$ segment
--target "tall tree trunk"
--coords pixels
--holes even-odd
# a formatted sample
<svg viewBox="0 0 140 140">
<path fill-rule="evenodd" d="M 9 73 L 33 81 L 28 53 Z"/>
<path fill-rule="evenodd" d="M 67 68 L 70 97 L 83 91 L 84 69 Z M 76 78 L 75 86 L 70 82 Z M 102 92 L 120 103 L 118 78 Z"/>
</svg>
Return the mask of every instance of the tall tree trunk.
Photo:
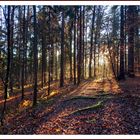
<svg viewBox="0 0 140 140">
<path fill-rule="evenodd" d="M 85 48 L 85 37 L 84 39 L 85 35 L 84 37 L 85 33 L 85 30 L 84 32 L 85 28 L 85 6 L 83 6 L 82 19 L 82 71 L 81 76 L 83 80 L 84 78 L 84 64 L 85 66 L 84 61 L 85 57 L 84 59 L 85 54 L 84 56 L 85 52 L 84 54 Z"/>
<path fill-rule="evenodd" d="M 51 15 L 50 6 L 49 8 L 49 41 L 48 54 L 49 55 L 48 60 L 48 95 L 50 95 L 50 89 L 51 75 L 51 46 L 52 48 L 51 44 L 52 46 L 51 39 Z"/>
<path fill-rule="evenodd" d="M 124 68 L 124 8 L 122 5 L 120 9 L 121 13 L 121 17 L 120 28 L 120 72 L 119 79 L 125 79 Z"/>
<path fill-rule="evenodd" d="M 51 51 L 50 49 L 51 53 L 51 55 L 50 62 L 51 60 L 50 65 L 50 73 L 51 73 L 50 77 L 51 83 L 53 81 L 54 69 L 54 45 L 53 41 L 54 43 L 53 36 L 53 32 L 51 27 L 52 38 L 51 36 Z"/>
<path fill-rule="evenodd" d="M 69 62 L 70 66 L 70 80 L 71 82 L 73 78 L 72 73 L 72 38 L 73 40 L 72 36 L 73 24 L 73 22 L 71 22 L 69 34 L 70 34 L 70 39 L 69 43 L 70 41 L 69 45 L 70 44 L 69 54 L 69 58 L 70 64 Z"/>
<path fill-rule="evenodd" d="M 42 89 L 45 83 L 46 85 L 46 61 L 47 63 L 46 58 L 46 46 L 45 48 L 46 42 L 46 34 L 44 28 L 45 30 L 45 6 L 43 6 L 43 14 L 42 27 L 43 25 L 42 32 Z"/>
<path fill-rule="evenodd" d="M 126 17 L 127 7 L 126 9 L 127 5 L 126 7 L 125 5 L 124 10 L 125 8 L 124 13 L 124 31 L 125 29 L 124 38 L 124 47 L 125 45 L 124 58 L 125 62 L 124 63 L 125 75 L 127 72 L 127 68 L 128 70 L 127 65 L 127 28 L 126 30 L 127 26 L 127 17 L 126 19 L 127 15 Z"/>
<path fill-rule="evenodd" d="M 63 87 L 64 85 L 64 28 L 65 24 L 64 13 L 64 9 L 62 9 L 62 21 L 61 34 L 61 56 L 60 69 L 60 87 Z"/>
<path fill-rule="evenodd" d="M 74 69 L 74 85 L 76 85 L 76 6 L 74 9 L 75 14 L 74 12 L 74 55 L 73 60 L 74 64 L 73 69 L 74 67 L 73 71 Z"/>
<path fill-rule="evenodd" d="M 13 60 L 13 45 L 14 41 L 13 38 L 14 24 L 14 12 L 15 8 L 16 7 L 12 6 L 12 10 L 11 13 L 12 11 L 11 16 L 11 28 L 10 26 L 11 30 L 10 28 L 11 32 L 10 38 L 11 42 L 10 46 L 11 50 L 10 48 L 11 51 L 10 54 L 11 52 L 10 57 L 11 55 L 10 59 L 11 63 L 10 61 L 10 68 L 9 81 L 10 79 L 9 84 L 10 90 L 10 94 L 13 94 L 13 79 L 14 81 L 13 74 L 14 76 L 13 72 L 14 74 L 13 67 L 13 63 L 14 65 Z"/>
<path fill-rule="evenodd" d="M 134 77 L 134 33 L 135 29 L 134 24 L 136 21 L 134 20 L 135 14 L 135 10 L 136 6 L 128 6 L 128 12 L 127 10 L 128 20 L 128 76 L 130 77 Z"/>
<path fill-rule="evenodd" d="M 86 46 L 84 51 L 85 59 L 84 65 L 85 69 L 84 67 L 85 71 L 84 69 L 85 77 L 86 79 L 87 74 L 87 67 L 86 69 L 87 65 L 87 53 L 88 39 L 88 31 L 87 22 L 88 18 L 86 16 L 86 23 L 85 27 L 86 29 L 86 33 L 85 46 Z"/>
<path fill-rule="evenodd" d="M 96 66 L 97 68 L 96 64 L 97 66 L 96 61 L 96 57 L 97 43 L 97 31 L 98 25 L 96 24 L 95 34 L 94 43 L 94 52 L 93 56 L 94 64 L 94 74 L 93 75 L 95 79 L 96 77 L 96 68 L 97 70 Z"/>
<path fill-rule="evenodd" d="M 136 20 L 134 27 L 135 25 L 135 59 L 136 57 L 135 61 L 136 60 L 135 64 L 135 68 L 136 72 L 139 72 L 139 54 L 140 56 L 139 51 L 140 47 L 139 46 L 139 7 L 137 6 L 135 10 L 135 22 Z"/>
<path fill-rule="evenodd" d="M 34 21 L 33 28 L 34 26 L 34 43 L 33 41 L 34 45 L 33 43 L 34 47 L 33 45 L 34 55 L 34 89 L 33 102 L 33 106 L 36 105 L 37 101 L 37 77 L 38 63 L 38 57 L 37 42 L 37 29 L 36 14 L 36 6 L 33 6 Z"/>
<path fill-rule="evenodd" d="M 25 72 L 25 54 L 26 40 L 26 28 L 25 30 L 26 26 L 25 23 L 26 25 L 25 17 L 25 13 L 26 7 L 24 6 L 23 20 L 23 38 L 22 51 L 22 96 L 21 98 L 23 101 L 24 97 L 24 78 L 25 74 L 24 76 Z"/>
<path fill-rule="evenodd" d="M 11 33 L 10 28 L 11 23 L 10 25 L 10 20 L 11 6 L 8 6 L 8 11 L 7 26 L 7 67 L 5 80 L 4 95 L 4 104 L 3 109 L 1 115 L 1 125 L 3 125 L 4 113 L 5 113 L 7 98 L 7 93 L 9 81 L 9 77 L 10 67 L 10 56 L 11 58 L 10 53 L 10 47 L 11 43 L 10 39 L 11 37 L 10 38 Z"/>
<path fill-rule="evenodd" d="M 18 8 L 19 16 L 18 14 L 19 21 L 18 25 L 19 23 L 19 28 L 18 32 L 19 34 L 18 47 L 18 61 L 19 59 L 18 68 L 18 75 L 17 73 L 18 77 L 18 80 L 17 78 L 18 82 L 18 87 L 20 90 L 21 86 L 21 69 L 22 71 L 21 66 L 21 62 L 22 64 L 21 59 L 21 47 L 19 47 L 23 44 L 21 44 L 22 40 L 22 29 L 21 25 L 22 27 L 21 22 L 22 22 L 21 19 L 22 14 L 21 7 L 20 5 Z"/>
<path fill-rule="evenodd" d="M 92 64 L 93 50 L 93 35 L 94 29 L 95 15 L 95 5 L 94 7 L 92 17 L 92 21 L 91 34 L 90 47 L 90 52 L 89 65 L 89 78 L 93 77 L 92 76 Z"/>
<path fill-rule="evenodd" d="M 56 41 L 55 54 L 55 79 L 57 82 L 58 78 L 58 62 L 57 49 L 57 38 L 56 36 Z"/>
<path fill-rule="evenodd" d="M 82 46 L 82 12 L 81 5 L 79 11 L 80 9 L 79 13 L 80 11 L 80 22 L 79 20 L 80 24 L 79 26 L 80 26 L 79 36 L 79 40 L 78 53 L 78 70 L 77 77 L 78 75 L 77 84 L 79 85 L 81 81 L 81 60 Z"/>
<path fill-rule="evenodd" d="M 25 79 L 25 84 L 27 84 L 29 77 L 30 76 L 28 70 L 28 65 L 27 61 L 28 63 L 27 53 L 28 49 L 27 51 L 28 47 L 28 44 L 27 46 L 28 42 L 29 34 L 28 30 L 29 24 L 29 17 L 30 19 L 29 14 L 30 14 L 29 10 L 29 6 L 27 6 L 27 18 L 25 22 L 25 26 L 26 24 L 25 29 L 25 35 L 26 33 L 25 37 L 26 35 L 25 40 L 25 45 L 26 43 L 25 50 L 25 55 L 24 59 L 25 67 L 25 71 L 24 69 L 25 76 L 24 76 L 26 80 Z"/>
</svg>

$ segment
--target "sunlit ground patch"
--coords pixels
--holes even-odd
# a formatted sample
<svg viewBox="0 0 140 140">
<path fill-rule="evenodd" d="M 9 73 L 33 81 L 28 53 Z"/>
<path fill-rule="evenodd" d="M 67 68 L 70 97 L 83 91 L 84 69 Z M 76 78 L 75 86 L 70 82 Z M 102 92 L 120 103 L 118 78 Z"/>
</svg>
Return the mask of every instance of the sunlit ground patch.
<svg viewBox="0 0 140 140">
<path fill-rule="evenodd" d="M 27 108 L 32 106 L 32 101 L 28 100 L 23 100 L 19 105 L 19 110 L 23 110 Z"/>
</svg>

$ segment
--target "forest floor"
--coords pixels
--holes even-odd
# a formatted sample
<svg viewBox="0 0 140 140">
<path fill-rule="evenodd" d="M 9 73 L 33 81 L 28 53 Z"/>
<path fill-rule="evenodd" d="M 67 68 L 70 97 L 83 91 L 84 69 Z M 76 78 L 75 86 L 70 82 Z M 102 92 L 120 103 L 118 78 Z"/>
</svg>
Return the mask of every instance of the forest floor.
<svg viewBox="0 0 140 140">
<path fill-rule="evenodd" d="M 71 85 L 65 87 L 61 89 L 61 93 L 49 98 L 44 96 L 38 100 L 38 105 L 34 108 L 30 106 L 30 99 L 24 101 L 18 105 L 18 108 L 15 113 L 13 110 L 9 110 L 10 113 L 7 113 L 5 117 L 5 123 L 4 127 L 0 127 L 0 134 L 140 134 L 140 77 L 136 77 L 134 78 L 127 78 L 127 80 L 117 82 L 113 79 L 85 80 L 77 87 Z M 3 106 L 1 101 L 0 106 Z"/>
</svg>

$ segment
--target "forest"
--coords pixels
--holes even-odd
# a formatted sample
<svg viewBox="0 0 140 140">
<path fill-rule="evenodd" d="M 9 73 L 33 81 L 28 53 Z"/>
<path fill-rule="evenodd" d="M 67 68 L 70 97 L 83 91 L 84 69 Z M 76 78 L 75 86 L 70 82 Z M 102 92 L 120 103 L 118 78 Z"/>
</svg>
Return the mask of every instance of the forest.
<svg viewBox="0 0 140 140">
<path fill-rule="evenodd" d="M 56 134 L 60 135 L 95 134 L 140 134 L 140 6 L 136 5 L 89 5 L 69 6 L 65 5 L 61 6 L 45 5 L 1 5 L 0 8 L 0 135 L 11 134 L 9 135 L 18 134 L 41 134 L 52 135 Z"/>
</svg>

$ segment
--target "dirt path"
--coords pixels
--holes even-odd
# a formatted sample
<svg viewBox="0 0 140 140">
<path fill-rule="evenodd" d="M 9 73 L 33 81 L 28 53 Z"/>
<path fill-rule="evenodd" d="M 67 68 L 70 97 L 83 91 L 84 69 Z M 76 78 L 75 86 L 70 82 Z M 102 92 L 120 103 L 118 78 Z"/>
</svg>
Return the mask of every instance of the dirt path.
<svg viewBox="0 0 140 140">
<path fill-rule="evenodd" d="M 25 110 L 21 112 L 16 115 L 14 114 L 10 116 L 7 120 L 7 124 L 3 129 L 3 133 L 14 134 L 139 134 L 140 132 L 140 97 L 139 99 L 140 93 L 140 78 L 136 76 L 133 80 L 131 79 L 118 83 L 114 80 L 107 79 L 95 81 L 89 80 L 83 83 L 76 89 L 66 94 L 61 94 L 56 96 L 49 100 L 45 100 L 41 103 L 35 108 L 30 108 Z"/>
</svg>

